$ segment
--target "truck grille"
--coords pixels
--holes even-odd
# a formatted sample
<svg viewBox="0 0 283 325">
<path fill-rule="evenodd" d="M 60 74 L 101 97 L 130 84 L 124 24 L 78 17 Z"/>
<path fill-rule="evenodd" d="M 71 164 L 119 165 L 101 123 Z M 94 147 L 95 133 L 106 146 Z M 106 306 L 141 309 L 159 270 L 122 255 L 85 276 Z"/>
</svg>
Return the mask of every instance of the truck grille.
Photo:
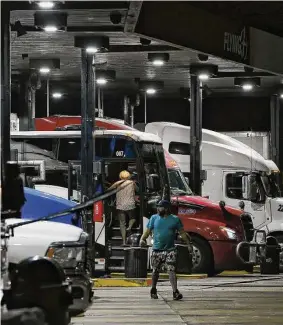
<svg viewBox="0 0 283 325">
<path fill-rule="evenodd" d="M 254 235 L 254 231 L 252 219 L 250 215 L 246 213 L 243 213 L 241 216 L 241 220 L 245 235 L 245 237 L 248 242 L 252 241 Z"/>
</svg>

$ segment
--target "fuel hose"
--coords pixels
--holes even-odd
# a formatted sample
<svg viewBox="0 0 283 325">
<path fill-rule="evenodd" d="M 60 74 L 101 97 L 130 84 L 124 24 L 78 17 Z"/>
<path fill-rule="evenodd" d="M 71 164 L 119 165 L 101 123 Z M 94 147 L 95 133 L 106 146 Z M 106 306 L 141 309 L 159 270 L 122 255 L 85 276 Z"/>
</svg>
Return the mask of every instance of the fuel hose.
<svg viewBox="0 0 283 325">
<path fill-rule="evenodd" d="M 94 197 L 91 199 L 83 203 L 77 205 L 71 208 L 66 209 L 60 212 L 48 215 L 47 216 L 32 220 L 29 220 L 10 225 L 7 226 L 9 230 L 12 230 L 18 227 L 30 224 L 41 221 L 48 221 L 56 218 L 75 213 L 90 207 L 95 203 L 106 199 L 110 197 L 129 185 L 123 186 L 121 185 L 125 182 L 123 182 L 115 189 L 106 191 L 104 193 Z"/>
</svg>

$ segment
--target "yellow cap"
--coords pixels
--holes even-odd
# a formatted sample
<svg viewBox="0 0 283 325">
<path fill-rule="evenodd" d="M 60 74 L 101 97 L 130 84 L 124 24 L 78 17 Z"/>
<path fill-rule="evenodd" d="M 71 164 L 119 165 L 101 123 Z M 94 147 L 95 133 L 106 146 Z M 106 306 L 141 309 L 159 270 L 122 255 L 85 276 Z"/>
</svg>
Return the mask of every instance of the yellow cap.
<svg viewBox="0 0 283 325">
<path fill-rule="evenodd" d="M 121 180 L 125 180 L 130 178 L 130 173 L 126 170 L 124 170 L 120 172 L 119 176 Z"/>
</svg>

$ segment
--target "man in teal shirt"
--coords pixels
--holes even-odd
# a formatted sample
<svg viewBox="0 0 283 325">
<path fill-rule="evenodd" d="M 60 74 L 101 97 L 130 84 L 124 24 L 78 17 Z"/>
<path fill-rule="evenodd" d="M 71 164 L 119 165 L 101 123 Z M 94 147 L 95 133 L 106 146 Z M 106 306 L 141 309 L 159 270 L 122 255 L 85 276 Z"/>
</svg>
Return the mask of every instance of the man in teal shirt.
<svg viewBox="0 0 283 325">
<path fill-rule="evenodd" d="M 169 274 L 169 278 L 173 291 L 173 300 L 179 300 L 183 298 L 182 294 L 177 290 L 177 279 L 175 270 L 176 268 L 176 251 L 174 243 L 176 234 L 176 230 L 180 234 L 183 240 L 187 243 L 190 254 L 192 253 L 192 247 L 189 236 L 187 234 L 184 230 L 181 220 L 177 216 L 170 214 L 170 202 L 162 199 L 157 205 L 157 210 L 158 214 L 153 215 L 148 222 L 147 228 L 142 237 L 140 243 L 141 246 L 146 245 L 146 240 L 151 233 L 153 233 L 154 240 L 152 256 L 151 257 L 151 262 L 153 270 L 152 275 L 152 286 L 150 294 L 152 299 L 158 299 L 156 287 L 159 278 L 159 274 L 162 269 L 165 268 Z"/>
</svg>

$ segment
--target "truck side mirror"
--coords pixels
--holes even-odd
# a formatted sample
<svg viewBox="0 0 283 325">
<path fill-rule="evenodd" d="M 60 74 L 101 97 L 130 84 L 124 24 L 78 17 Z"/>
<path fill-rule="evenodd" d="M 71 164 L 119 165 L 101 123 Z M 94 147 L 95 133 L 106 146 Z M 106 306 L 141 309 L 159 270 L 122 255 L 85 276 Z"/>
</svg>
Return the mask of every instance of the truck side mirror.
<svg viewBox="0 0 283 325">
<path fill-rule="evenodd" d="M 96 174 L 102 174 L 102 162 L 100 161 L 96 161 L 94 162 L 93 163 L 93 173 Z"/>
<path fill-rule="evenodd" d="M 96 174 L 100 175 L 104 172 L 107 177 L 109 174 L 108 165 L 104 164 L 103 166 L 103 161 L 101 160 L 99 161 L 97 161 L 93 162 L 93 173 Z"/>
<path fill-rule="evenodd" d="M 249 192 L 249 183 L 248 176 L 243 176 L 242 179 L 242 195 L 243 199 L 248 200 L 249 200 L 248 194 Z"/>
<path fill-rule="evenodd" d="M 147 181 L 147 187 L 149 191 L 159 191 L 160 189 L 160 183 L 159 176 L 156 174 L 150 174 L 149 176 L 148 174 Z"/>
<path fill-rule="evenodd" d="M 256 201 L 257 199 L 258 194 L 257 191 L 257 185 L 255 181 L 255 179 L 253 175 L 242 176 L 242 188 L 243 198 L 250 201 Z"/>
</svg>

